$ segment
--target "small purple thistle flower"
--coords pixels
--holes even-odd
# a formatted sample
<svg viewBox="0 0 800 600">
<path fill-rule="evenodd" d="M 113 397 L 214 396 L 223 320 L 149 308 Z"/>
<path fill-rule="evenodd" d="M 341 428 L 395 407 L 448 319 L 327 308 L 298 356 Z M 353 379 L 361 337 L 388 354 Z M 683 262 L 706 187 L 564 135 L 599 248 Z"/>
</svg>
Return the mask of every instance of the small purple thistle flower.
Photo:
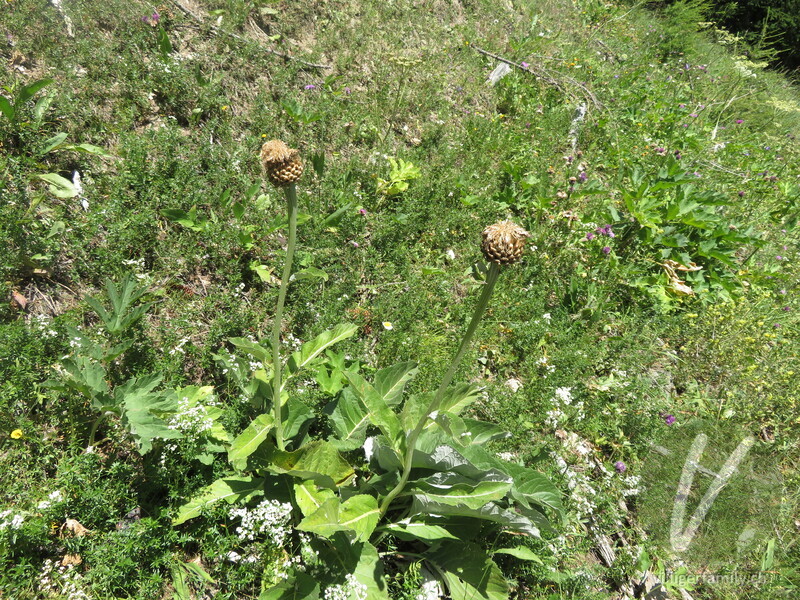
<svg viewBox="0 0 800 600">
<path fill-rule="evenodd" d="M 367 214 L 367 210 L 365 208 L 361 208 L 360 207 L 359 212 L 361 215 L 365 215 Z"/>
<path fill-rule="evenodd" d="M 738 119 L 734 121 L 736 122 L 734 123 L 738 124 L 742 124 L 744 122 L 743 119 Z"/>
<path fill-rule="evenodd" d="M 312 90 L 316 89 L 316 85 L 312 84 L 309 84 L 303 87 L 306 90 Z"/>
<path fill-rule="evenodd" d="M 606 246 L 602 248 L 602 252 L 607 256 L 611 252 L 611 248 L 608 246 Z"/>
<path fill-rule="evenodd" d="M 628 469 L 623 461 L 616 461 L 614 465 L 615 470 L 621 474 L 623 473 Z"/>
<path fill-rule="evenodd" d="M 591 241 L 595 236 L 593 232 L 588 232 L 586 235 L 586 239 L 587 241 Z"/>
<path fill-rule="evenodd" d="M 520 66 L 524 68 L 528 68 L 529 66 L 529 64 L 528 63 L 523 61 L 523 62 L 520 63 Z"/>
<path fill-rule="evenodd" d="M 663 417 L 664 421 L 666 425 L 670 426 L 675 423 L 676 419 L 672 414 L 664 414 Z"/>
<path fill-rule="evenodd" d="M 581 172 L 578 177 L 578 178 L 582 183 L 587 181 L 588 177 L 588 176 L 585 172 Z"/>
</svg>

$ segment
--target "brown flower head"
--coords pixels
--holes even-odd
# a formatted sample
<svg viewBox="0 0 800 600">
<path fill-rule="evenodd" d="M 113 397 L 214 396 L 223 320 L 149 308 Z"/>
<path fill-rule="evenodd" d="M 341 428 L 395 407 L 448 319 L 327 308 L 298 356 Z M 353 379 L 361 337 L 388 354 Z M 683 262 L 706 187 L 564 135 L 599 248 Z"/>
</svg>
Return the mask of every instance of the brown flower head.
<svg viewBox="0 0 800 600">
<path fill-rule="evenodd" d="M 281 187 L 294 183 L 299 179 L 303 172 L 303 164 L 300 158 L 298 150 L 289 148 L 285 143 L 279 140 L 272 140 L 265 143 L 262 147 L 260 155 L 262 162 L 264 168 L 270 181 L 276 186 Z"/>
<path fill-rule="evenodd" d="M 484 255 L 487 260 L 503 265 L 512 264 L 518 260 L 523 254 L 525 239 L 531 235 L 525 230 L 511 221 L 507 220 L 488 226 L 482 232 L 483 240 L 481 247 Z"/>
</svg>

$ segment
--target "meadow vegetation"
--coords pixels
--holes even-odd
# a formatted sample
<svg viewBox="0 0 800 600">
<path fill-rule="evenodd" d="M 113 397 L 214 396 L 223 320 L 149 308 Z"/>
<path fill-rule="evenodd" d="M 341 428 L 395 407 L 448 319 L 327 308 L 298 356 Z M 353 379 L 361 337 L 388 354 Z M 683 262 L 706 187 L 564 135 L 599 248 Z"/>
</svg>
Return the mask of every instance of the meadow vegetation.
<svg viewBox="0 0 800 600">
<path fill-rule="evenodd" d="M 382 2 L 183 0 L 164 3 L 2 0 L 0 34 L 0 244 L 0 599 L 164 598 L 369 600 L 630 598 L 663 592 L 670 598 L 790 598 L 800 589 L 800 407 L 798 399 L 800 324 L 800 92 L 690 0 L 658 6 L 596 0 L 389 0 Z M 670 544 L 670 520 L 686 452 L 700 433 L 710 440 L 689 500 L 690 513 L 744 438 L 750 451 L 712 506 L 687 553 Z M 303 165 L 302 177 L 269 181 L 270 156 L 282 165 L 289 148 Z"/>
</svg>

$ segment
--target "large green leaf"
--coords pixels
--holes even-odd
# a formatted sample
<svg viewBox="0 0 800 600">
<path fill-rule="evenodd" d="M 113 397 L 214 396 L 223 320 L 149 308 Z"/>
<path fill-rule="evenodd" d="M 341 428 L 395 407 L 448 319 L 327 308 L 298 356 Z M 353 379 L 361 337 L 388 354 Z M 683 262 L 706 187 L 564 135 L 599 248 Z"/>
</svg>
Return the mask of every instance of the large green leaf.
<svg viewBox="0 0 800 600">
<path fill-rule="evenodd" d="M 384 435 L 394 443 L 399 441 L 401 430 L 400 421 L 377 390 L 358 374 L 347 370 L 345 375 L 351 384 L 351 388 L 361 401 L 365 404 L 369 411 L 369 416 L 372 423 L 381 429 Z"/>
<path fill-rule="evenodd" d="M 367 428 L 370 423 L 369 414 L 350 387 L 342 391 L 329 417 L 334 431 L 335 438 L 328 440 L 341 451 L 348 451 L 353 450 L 363 445 L 365 441 Z"/>
<path fill-rule="evenodd" d="M 480 479 L 476 480 L 457 473 L 436 473 L 424 479 L 417 480 L 405 492 L 427 501 L 456 506 L 465 506 L 476 509 L 503 498 L 511 488 L 512 482 L 511 478 L 505 474 L 493 470 L 483 473 Z"/>
<path fill-rule="evenodd" d="M 380 517 L 380 513 L 377 501 L 372 495 L 354 495 L 341 504 L 338 498 L 330 498 L 322 503 L 316 511 L 305 518 L 298 524 L 297 530 L 306 531 L 328 538 L 339 532 L 348 532 L 355 540 L 366 541 L 374 530 Z"/>
<path fill-rule="evenodd" d="M 444 539 L 460 539 L 443 526 L 429 523 L 424 521 L 414 521 L 407 519 L 396 523 L 388 524 L 380 528 L 391 533 L 402 540 L 411 541 L 420 540 L 431 543 Z"/>
<path fill-rule="evenodd" d="M 438 409 L 440 412 L 445 411 L 457 415 L 480 398 L 481 388 L 471 384 L 462 383 L 458 383 L 447 388 Z"/>
<path fill-rule="evenodd" d="M 387 583 L 383 574 L 382 562 L 376 548 L 367 542 L 353 542 L 345 533 L 341 532 L 332 536 L 326 544 L 321 541 L 314 546 L 319 552 L 319 559 L 338 579 L 337 583 L 343 584 L 347 574 L 353 574 L 358 582 L 366 587 L 366 597 L 370 600 L 389 600 Z"/>
<path fill-rule="evenodd" d="M 333 444 L 323 441 L 314 441 L 293 452 L 283 452 L 270 447 L 267 468 L 274 473 L 283 473 L 306 480 L 312 480 L 321 487 L 335 488 L 350 481 L 354 474 L 354 470 L 339 452 Z"/>
<path fill-rule="evenodd" d="M 244 338 L 229 338 L 228 341 L 239 349 L 251 355 L 260 361 L 265 362 L 271 361 L 272 353 L 270 349 L 266 348 L 251 340 Z"/>
<path fill-rule="evenodd" d="M 266 440 L 269 433 L 274 428 L 274 419 L 272 415 L 267 412 L 256 417 L 248 426 L 232 443 L 228 453 L 228 458 L 230 462 L 236 469 L 243 470 L 246 468 L 247 458 L 257 450 L 262 443 Z"/>
<path fill-rule="evenodd" d="M 292 397 L 285 401 L 282 406 L 283 420 L 283 435 L 285 440 L 290 440 L 302 432 L 307 430 L 311 420 L 315 419 L 315 412 L 302 401 Z"/>
<path fill-rule="evenodd" d="M 298 572 L 287 580 L 261 593 L 257 600 L 319 600 L 320 596 L 319 584 L 316 578 L 306 573 Z"/>
<path fill-rule="evenodd" d="M 318 488 L 314 482 L 310 480 L 293 484 L 295 501 L 304 516 L 307 517 L 315 512 L 327 501 L 335 498 L 335 493 L 331 490 L 327 488 Z"/>
<path fill-rule="evenodd" d="M 161 382 L 162 376 L 158 374 L 154 374 L 147 376 L 135 377 L 114 389 L 114 397 L 117 405 L 122 407 L 123 424 L 131 431 L 140 453 L 144 454 L 152 449 L 152 441 L 157 438 L 164 439 L 173 439 L 183 437 L 180 432 L 169 427 L 166 421 L 157 415 L 173 411 L 176 407 L 175 398 L 161 392 L 153 392 L 154 388 Z"/>
<path fill-rule="evenodd" d="M 499 568 L 479 546 L 470 543 L 445 541 L 425 556 L 443 576 L 448 587 L 449 597 L 453 600 L 507 600 L 509 596 L 509 587 Z"/>
<path fill-rule="evenodd" d="M 54 80 L 50 78 L 36 81 L 21 88 L 16 101 L 16 107 L 19 108 L 22 104 L 26 102 L 31 98 L 39 91 L 46 86 L 51 84 Z"/>
<path fill-rule="evenodd" d="M 188 520 L 201 515 L 204 510 L 221 500 L 231 503 L 246 499 L 264 493 L 265 478 L 251 477 L 227 477 L 218 480 L 203 489 L 191 500 L 179 508 L 177 516 L 173 520 L 173 525 L 178 525 Z"/>
<path fill-rule="evenodd" d="M 402 362 L 375 372 L 374 387 L 390 408 L 399 405 L 402 401 L 403 392 L 406 384 L 419 372 L 415 362 Z"/>
<path fill-rule="evenodd" d="M 72 198 L 78 195 L 78 190 L 71 181 L 56 173 L 45 173 L 34 176 L 48 183 L 48 188 L 51 194 L 59 198 Z"/>
<path fill-rule="evenodd" d="M 513 556 L 517 559 L 535 562 L 539 564 L 543 564 L 543 562 L 530 548 L 523 546 L 518 546 L 518 547 L 494 549 L 492 554 L 504 554 Z"/>
<path fill-rule="evenodd" d="M 461 417 L 448 412 L 441 412 L 435 417 L 435 422 L 455 440 L 460 446 L 464 446 L 473 444 L 482 445 L 492 440 L 507 438 L 511 436 L 511 434 L 495 424 Z"/>
<path fill-rule="evenodd" d="M 453 506 L 431 501 L 423 497 L 415 497 L 412 502 L 410 517 L 420 514 L 425 515 L 454 516 L 467 517 L 495 523 L 510 531 L 527 534 L 536 537 L 540 537 L 540 528 L 528 517 L 515 511 L 503 508 L 494 503 L 475 509 L 463 505 Z"/>
<path fill-rule="evenodd" d="M 16 112 L 14 106 L 10 103 L 8 99 L 1 95 L 0 96 L 0 111 L 5 115 L 7 119 L 12 120 L 14 119 Z"/>
<path fill-rule="evenodd" d="M 312 340 L 302 345 L 300 350 L 292 354 L 286 366 L 284 381 L 293 375 L 300 369 L 308 364 L 327 348 L 338 342 L 354 335 L 358 329 L 355 325 L 349 324 L 339 324 L 331 330 L 324 332 Z"/>
</svg>

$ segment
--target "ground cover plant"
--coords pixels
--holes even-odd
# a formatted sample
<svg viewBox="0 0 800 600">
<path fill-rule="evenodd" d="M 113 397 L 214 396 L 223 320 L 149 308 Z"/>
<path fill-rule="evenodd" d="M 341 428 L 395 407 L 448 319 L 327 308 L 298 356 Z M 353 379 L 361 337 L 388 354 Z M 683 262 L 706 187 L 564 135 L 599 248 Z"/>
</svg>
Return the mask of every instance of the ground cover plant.
<svg viewBox="0 0 800 600">
<path fill-rule="evenodd" d="M 163 4 L 12 1 L 2 6 L 0 54 L 7 66 L 0 79 L 0 373 L 0 596 L 12 598 L 396 598 L 400 599 L 693 597 L 714 599 L 792 597 L 800 584 L 797 353 L 800 94 L 691 1 L 648 7 L 602 2 L 303 2 L 170 1 Z"/>
</svg>

